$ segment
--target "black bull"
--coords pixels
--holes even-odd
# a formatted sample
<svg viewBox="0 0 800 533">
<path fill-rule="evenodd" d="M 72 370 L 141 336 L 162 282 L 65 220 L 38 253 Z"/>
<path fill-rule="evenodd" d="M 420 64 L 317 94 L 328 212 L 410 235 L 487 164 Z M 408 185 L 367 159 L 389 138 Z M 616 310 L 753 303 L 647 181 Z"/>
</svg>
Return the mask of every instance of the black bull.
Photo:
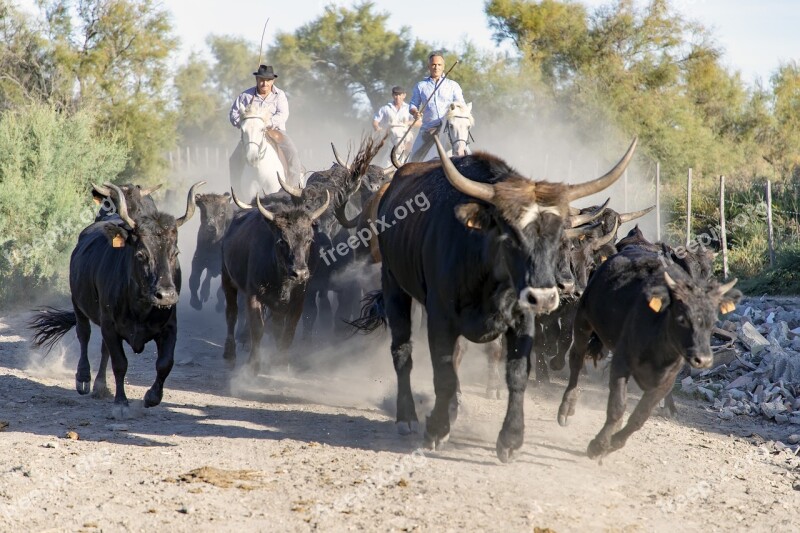
<svg viewBox="0 0 800 533">
<path fill-rule="evenodd" d="M 367 330 L 388 319 L 392 337 L 391 352 L 398 379 L 397 426 L 401 434 L 416 430 L 417 418 L 410 384 L 411 358 L 411 299 L 424 303 L 427 313 L 428 338 L 434 372 L 435 404 L 426 422 L 425 446 L 435 449 L 448 438 L 450 429 L 448 408 L 458 385 L 452 358 L 458 335 L 481 344 L 505 335 L 507 350 L 506 380 L 509 392 L 508 410 L 496 444 L 498 458 L 505 463 L 522 444 L 524 431 L 523 400 L 530 367 L 534 314 L 550 312 L 558 306 L 555 270 L 558 246 L 563 236 L 569 201 L 596 193 L 612 184 L 623 172 L 635 151 L 635 139 L 624 157 L 609 173 L 591 182 L 575 185 L 526 180 L 498 158 L 483 154 L 448 159 L 437 141 L 441 162 L 407 164 L 398 170 L 380 203 L 377 216 L 393 222 L 391 228 L 378 235 L 382 261 L 382 293 L 373 297 L 373 304 L 357 324 Z M 430 208 L 397 221 L 398 211 L 419 194 L 427 198 Z"/>
<path fill-rule="evenodd" d="M 125 340 L 136 353 L 141 353 L 146 343 L 155 339 L 158 352 L 156 364 L 157 378 L 144 397 L 145 408 L 158 405 L 162 400 L 164 383 L 172 368 L 177 332 L 176 312 L 181 283 L 180 266 L 177 259 L 177 229 L 194 214 L 194 192 L 201 182 L 192 187 L 188 196 L 185 215 L 177 219 L 162 212 L 140 213 L 135 219 L 129 214 L 124 194 L 117 186 L 107 184 L 114 194 L 120 216 L 93 223 L 81 232 L 70 260 L 70 286 L 73 310 L 46 309 L 36 314 L 31 324 L 35 332 L 33 344 L 51 346 L 75 326 L 81 352 L 76 375 L 76 388 L 80 394 L 88 394 L 91 376 L 88 355 L 88 344 L 91 332 L 90 321 L 98 325 L 102 335 L 101 360 L 92 394 L 101 397 L 109 394 L 106 384 L 106 365 L 110 356 L 116 384 L 114 415 L 124 418 L 128 413 L 128 402 L 124 388 L 127 360 L 122 344 Z"/>
<path fill-rule="evenodd" d="M 713 360 L 710 344 L 711 331 L 719 310 L 727 312 L 733 309 L 742 293 L 732 288 L 737 280 L 721 285 L 713 280 L 699 279 L 691 275 L 666 254 L 633 246 L 625 249 L 605 262 L 593 276 L 579 302 L 573 325 L 573 339 L 567 355 L 570 366 L 569 382 L 558 411 L 558 421 L 563 426 L 574 413 L 578 395 L 577 382 L 586 357 L 601 358 L 607 350 L 613 351 L 610 374 L 610 388 L 606 423 L 590 444 L 587 452 L 590 458 L 600 457 L 624 446 L 627 438 L 644 424 L 654 407 L 672 389 L 676 376 L 686 361 L 694 368 L 710 367 Z M 624 428 L 620 429 L 626 404 L 626 386 L 631 375 L 644 393 Z M 564 365 L 562 359 L 553 361 L 554 369 Z"/>
</svg>

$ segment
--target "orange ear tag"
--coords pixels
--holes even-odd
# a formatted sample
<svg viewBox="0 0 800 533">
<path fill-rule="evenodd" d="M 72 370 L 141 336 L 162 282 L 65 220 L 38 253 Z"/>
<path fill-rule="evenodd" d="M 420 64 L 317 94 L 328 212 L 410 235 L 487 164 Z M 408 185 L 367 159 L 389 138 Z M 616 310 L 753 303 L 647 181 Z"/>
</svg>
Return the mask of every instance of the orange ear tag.
<svg viewBox="0 0 800 533">
<path fill-rule="evenodd" d="M 650 309 L 657 313 L 658 312 L 659 312 L 662 307 L 662 302 L 660 298 L 656 297 L 652 297 L 649 301 L 648 305 Z"/>
<path fill-rule="evenodd" d="M 118 235 L 115 235 L 112 240 L 112 246 L 115 248 L 120 248 L 125 246 L 125 240 L 122 236 Z"/>
<path fill-rule="evenodd" d="M 721 313 L 726 314 L 735 310 L 736 306 L 733 302 L 729 301 L 725 302 L 724 302 L 720 305 L 720 309 Z"/>
</svg>

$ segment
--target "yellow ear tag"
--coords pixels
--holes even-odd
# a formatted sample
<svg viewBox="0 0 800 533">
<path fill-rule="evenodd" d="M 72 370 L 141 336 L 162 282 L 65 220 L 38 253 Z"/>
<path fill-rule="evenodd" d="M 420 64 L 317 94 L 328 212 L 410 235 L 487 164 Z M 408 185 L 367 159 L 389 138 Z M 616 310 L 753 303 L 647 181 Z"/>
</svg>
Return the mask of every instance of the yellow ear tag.
<svg viewBox="0 0 800 533">
<path fill-rule="evenodd" d="M 607 260 L 607 256 L 601 256 L 600 261 L 601 263 L 606 261 Z"/>
<path fill-rule="evenodd" d="M 120 248 L 125 246 L 125 240 L 122 236 L 118 235 L 115 235 L 112 240 L 112 246 L 115 248 Z"/>
<path fill-rule="evenodd" d="M 100 205 L 101 204 L 101 200 L 97 197 L 93 197 L 93 201 L 96 205 Z"/>
<path fill-rule="evenodd" d="M 660 298 L 656 297 L 652 297 L 649 301 L 649 307 L 655 312 L 659 312 L 662 307 L 662 302 Z"/>
<path fill-rule="evenodd" d="M 726 314 L 735 310 L 736 306 L 733 302 L 729 301 L 725 302 L 724 302 L 720 305 L 720 309 L 721 313 Z"/>
<path fill-rule="evenodd" d="M 466 224 L 468 228 L 481 229 L 480 224 L 476 222 L 475 218 L 470 218 L 467 220 L 467 224 Z"/>
</svg>

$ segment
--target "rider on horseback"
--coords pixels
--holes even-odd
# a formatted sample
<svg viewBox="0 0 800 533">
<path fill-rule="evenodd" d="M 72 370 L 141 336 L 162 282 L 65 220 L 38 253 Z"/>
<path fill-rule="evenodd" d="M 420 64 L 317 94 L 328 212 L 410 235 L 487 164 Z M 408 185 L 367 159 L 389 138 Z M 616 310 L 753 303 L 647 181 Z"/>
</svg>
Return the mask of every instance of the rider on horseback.
<svg viewBox="0 0 800 533">
<path fill-rule="evenodd" d="M 284 91 L 274 86 L 274 79 L 278 77 L 274 72 L 272 66 L 260 65 L 257 71 L 253 73 L 256 78 L 256 86 L 250 88 L 241 93 L 232 104 L 229 116 L 230 122 L 234 127 L 239 128 L 241 115 L 248 106 L 257 106 L 265 110 L 267 129 L 273 132 L 268 136 L 280 147 L 287 162 L 287 175 L 289 184 L 299 184 L 302 176 L 302 172 L 296 147 L 292 141 L 286 133 L 286 124 L 289 114 L 288 102 Z M 244 170 L 245 161 L 242 144 L 240 142 L 229 159 L 229 165 L 231 184 L 238 184 Z"/>
<path fill-rule="evenodd" d="M 419 118 L 420 113 L 419 108 L 427 101 L 422 114 L 422 121 L 420 132 L 415 141 L 412 150 L 412 154 L 408 161 L 415 162 L 421 161 L 432 145 L 444 118 L 450 109 L 452 103 L 465 103 L 460 85 L 456 82 L 444 77 L 444 60 L 442 52 L 434 51 L 429 56 L 429 61 L 428 65 L 430 76 L 417 83 L 414 88 L 408 110 L 415 119 Z"/>
</svg>

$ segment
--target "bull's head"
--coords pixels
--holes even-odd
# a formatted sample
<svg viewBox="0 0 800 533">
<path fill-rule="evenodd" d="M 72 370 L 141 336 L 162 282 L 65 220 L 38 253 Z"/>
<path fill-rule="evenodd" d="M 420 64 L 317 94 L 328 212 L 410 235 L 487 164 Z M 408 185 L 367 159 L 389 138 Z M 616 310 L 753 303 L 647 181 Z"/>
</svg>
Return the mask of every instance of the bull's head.
<svg viewBox="0 0 800 533">
<path fill-rule="evenodd" d="M 330 203 L 330 193 L 326 191 L 324 204 L 311 212 L 303 206 L 284 207 L 279 211 L 273 211 L 262 205 L 260 196 L 256 198 L 257 208 L 272 231 L 274 236 L 274 254 L 280 277 L 284 284 L 282 288 L 283 298 L 288 298 L 290 291 L 296 286 L 308 281 L 310 276 L 309 261 L 314 234 L 313 223 L 324 214 Z M 233 201 L 243 209 L 252 209 L 252 206 L 239 202 L 232 189 Z"/>
<path fill-rule="evenodd" d="M 586 183 L 571 185 L 529 180 L 517 175 L 510 175 L 495 184 L 474 181 L 461 174 L 446 154 L 439 140 L 434 138 L 447 179 L 455 189 L 481 202 L 469 202 L 456 206 L 456 216 L 467 228 L 485 233 L 488 237 L 488 257 L 493 258 L 495 278 L 510 282 L 517 292 L 519 307 L 538 313 L 549 313 L 558 307 L 559 297 L 555 276 L 559 246 L 564 235 L 565 220 L 568 212 L 568 202 L 596 193 L 610 185 L 621 176 L 633 155 L 636 145 L 634 140 L 625 155 L 614 168 L 601 177 Z"/>
<path fill-rule="evenodd" d="M 127 253 L 131 266 L 131 284 L 135 289 L 142 304 L 165 308 L 173 306 L 177 303 L 180 289 L 177 237 L 179 227 L 192 216 L 195 210 L 195 193 L 197 188 L 206 182 L 199 182 L 192 186 L 188 194 L 186 212 L 182 217 L 176 219 L 170 215 L 156 211 L 152 213 L 145 213 L 135 218 L 130 215 L 124 192 L 114 184 L 105 184 L 111 191 L 118 208 L 118 213 L 122 223 L 118 221 L 109 221 L 104 227 L 107 236 L 113 248 L 124 248 L 119 253 Z"/>
<path fill-rule="evenodd" d="M 665 332 L 667 338 L 677 345 L 686 361 L 694 368 L 709 368 L 713 362 L 710 340 L 712 329 L 720 312 L 725 313 L 732 311 L 743 294 L 738 290 L 733 288 L 737 281 L 736 279 L 724 284 L 694 279 L 680 268 L 671 265 L 663 274 L 663 283 L 655 283 L 644 290 L 648 308 L 641 311 L 659 314 L 661 318 L 661 324 L 669 330 Z"/>
<path fill-rule="evenodd" d="M 200 211 L 201 220 L 200 225 L 199 234 L 211 243 L 215 243 L 221 239 L 228 225 L 232 214 L 231 197 L 227 192 L 223 194 L 216 194 L 212 193 L 196 195 L 195 201 Z"/>
</svg>

